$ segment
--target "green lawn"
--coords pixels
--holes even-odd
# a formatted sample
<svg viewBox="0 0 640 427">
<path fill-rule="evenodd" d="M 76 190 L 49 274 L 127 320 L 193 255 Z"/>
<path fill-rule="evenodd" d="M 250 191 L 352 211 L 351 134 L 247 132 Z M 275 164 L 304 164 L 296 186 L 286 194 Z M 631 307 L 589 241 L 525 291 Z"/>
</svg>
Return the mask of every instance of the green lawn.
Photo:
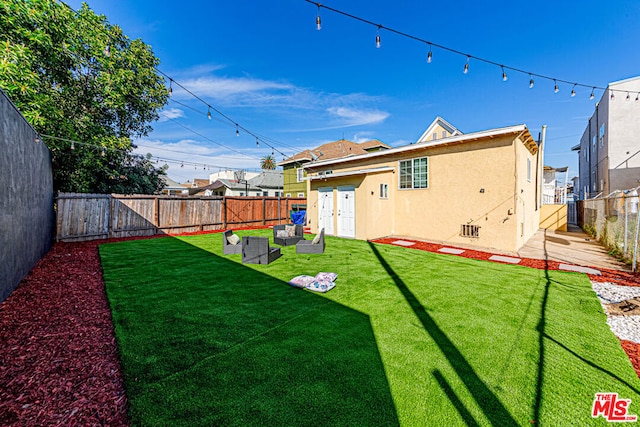
<svg viewBox="0 0 640 427">
<path fill-rule="evenodd" d="M 221 234 L 110 243 L 100 246 L 105 282 L 114 320 L 133 425 L 235 426 L 340 425 L 349 426 L 560 425 L 608 425 L 604 419 L 590 417 L 595 392 L 617 392 L 621 398 L 632 399 L 630 413 L 640 414 L 640 382 L 623 350 L 607 326 L 602 309 L 585 275 L 525 268 L 327 236 L 324 255 L 297 255 L 294 247 L 282 248 L 283 256 L 270 265 L 241 265 L 241 255 L 222 255 Z M 339 273 L 335 289 L 323 295 L 291 287 L 285 282 L 299 274 L 315 275 L 320 270 Z M 250 230 L 238 235 L 271 235 L 271 230 Z"/>
</svg>

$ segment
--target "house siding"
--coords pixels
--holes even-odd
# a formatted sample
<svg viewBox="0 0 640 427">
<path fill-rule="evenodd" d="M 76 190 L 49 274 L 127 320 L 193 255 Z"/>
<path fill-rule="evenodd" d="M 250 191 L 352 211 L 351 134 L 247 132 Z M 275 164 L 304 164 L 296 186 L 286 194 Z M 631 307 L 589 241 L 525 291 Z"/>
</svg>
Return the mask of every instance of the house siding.
<svg viewBox="0 0 640 427">
<path fill-rule="evenodd" d="M 336 193 L 339 186 L 352 185 L 355 189 L 356 218 L 355 233 L 357 239 L 373 239 L 388 236 L 407 236 L 462 245 L 472 245 L 512 252 L 517 251 L 538 227 L 539 215 L 536 211 L 536 155 L 532 153 L 513 134 L 447 146 L 428 147 L 409 152 L 395 153 L 387 157 L 335 164 L 330 166 L 334 173 L 386 167 L 394 170 L 336 178 L 309 181 L 309 224 L 313 232 L 318 232 L 317 188 L 322 187 L 334 187 L 334 206 L 337 206 Z M 428 189 L 399 189 L 399 161 L 421 157 L 428 157 Z M 479 237 L 471 238 L 459 236 L 462 224 L 478 225 L 480 229 Z M 379 199 L 379 185 L 388 184 L 389 199 Z M 527 180 L 527 158 L 532 162 L 532 180 Z M 334 215 L 334 229 L 337 230 L 338 215 Z"/>
</svg>

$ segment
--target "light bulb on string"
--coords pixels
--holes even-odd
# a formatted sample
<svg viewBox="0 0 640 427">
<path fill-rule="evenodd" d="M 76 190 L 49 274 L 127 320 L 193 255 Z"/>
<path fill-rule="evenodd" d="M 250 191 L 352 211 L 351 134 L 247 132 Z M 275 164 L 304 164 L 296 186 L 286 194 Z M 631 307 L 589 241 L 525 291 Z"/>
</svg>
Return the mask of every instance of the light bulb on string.
<svg viewBox="0 0 640 427">
<path fill-rule="evenodd" d="M 630 99 L 630 95 L 628 91 L 627 93 L 626 100 L 629 101 Z"/>
<path fill-rule="evenodd" d="M 639 92 L 636 97 L 635 100 L 635 102 L 638 102 L 640 98 L 640 92 Z"/>
<path fill-rule="evenodd" d="M 429 43 L 429 47 L 430 47 L 427 57 L 427 63 L 431 63 L 432 61 L 432 47 L 431 43 Z"/>
<path fill-rule="evenodd" d="M 170 96 L 171 96 L 173 92 L 172 87 L 172 80 L 170 77 L 169 81 L 170 80 L 169 90 L 168 91 Z"/>
<path fill-rule="evenodd" d="M 320 8 L 320 4 L 318 4 L 318 13 L 316 19 L 316 26 L 317 30 L 321 30 L 321 25 Z"/>
<path fill-rule="evenodd" d="M 381 39 L 379 33 L 380 26 L 379 25 L 376 34 L 376 48 L 380 48 L 381 46 Z"/>
<path fill-rule="evenodd" d="M 101 151 L 101 156 L 103 157 L 107 156 L 106 155 L 105 151 L 104 146 Z"/>
<path fill-rule="evenodd" d="M 613 100 L 614 100 L 615 96 L 613 91 L 611 89 L 610 99 Z"/>
<path fill-rule="evenodd" d="M 571 91 L 571 97 L 575 97 L 576 94 L 575 89 L 575 88 L 577 84 L 574 84 L 574 85 Z"/>
<path fill-rule="evenodd" d="M 210 111 L 210 107 L 209 106 L 207 114 L 207 117 L 210 121 L 212 118 L 212 116 Z"/>
<path fill-rule="evenodd" d="M 508 79 L 507 75 L 504 69 L 504 66 L 501 65 L 502 71 L 502 79 L 503 81 L 507 81 Z"/>
<path fill-rule="evenodd" d="M 592 91 L 589 98 L 591 100 L 593 100 L 595 95 L 594 96 L 595 86 L 594 88 L 593 86 Z"/>
<path fill-rule="evenodd" d="M 558 93 L 559 92 L 559 88 L 556 80 L 554 78 L 554 93 Z"/>
<path fill-rule="evenodd" d="M 534 86 L 534 80 L 532 75 L 530 74 L 529 88 L 533 88 Z"/>
<path fill-rule="evenodd" d="M 239 127 L 237 123 L 236 126 L 236 135 L 238 138 L 240 134 L 239 133 Z"/>
<path fill-rule="evenodd" d="M 181 168 L 184 168 L 184 162 L 181 162 Z"/>
<path fill-rule="evenodd" d="M 257 137 L 256 140 L 256 146 L 259 147 L 259 141 Z"/>
<path fill-rule="evenodd" d="M 467 60 L 464 66 L 463 73 L 466 74 L 468 73 L 469 69 L 469 63 L 470 57 L 471 56 L 467 55 Z"/>
<path fill-rule="evenodd" d="M 70 149 L 72 150 L 75 150 L 75 144 L 73 140 L 71 143 Z"/>
</svg>

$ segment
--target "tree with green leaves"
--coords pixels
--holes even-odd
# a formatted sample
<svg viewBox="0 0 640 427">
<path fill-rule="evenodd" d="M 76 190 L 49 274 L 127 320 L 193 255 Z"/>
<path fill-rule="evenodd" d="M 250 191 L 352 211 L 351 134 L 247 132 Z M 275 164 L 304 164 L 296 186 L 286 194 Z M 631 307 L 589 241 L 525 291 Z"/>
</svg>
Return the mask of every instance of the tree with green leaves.
<svg viewBox="0 0 640 427">
<path fill-rule="evenodd" d="M 261 160 L 260 165 L 263 170 L 272 170 L 276 169 L 275 159 L 272 155 L 268 155 L 260 159 Z"/>
<path fill-rule="evenodd" d="M 0 3 L 0 86 L 26 118 L 43 137 L 52 154 L 54 175 L 54 189 L 58 191 L 85 192 L 152 193 L 161 191 L 165 170 L 154 167 L 149 158 L 133 155 L 131 138 L 145 136 L 152 130 L 150 123 L 158 119 L 158 111 L 166 104 L 169 95 L 164 80 L 156 68 L 159 62 L 148 45 L 141 41 L 128 38 L 118 26 L 110 25 L 105 16 L 96 14 L 85 4 L 76 12 L 64 4 L 53 0 L 5 0 Z"/>
</svg>

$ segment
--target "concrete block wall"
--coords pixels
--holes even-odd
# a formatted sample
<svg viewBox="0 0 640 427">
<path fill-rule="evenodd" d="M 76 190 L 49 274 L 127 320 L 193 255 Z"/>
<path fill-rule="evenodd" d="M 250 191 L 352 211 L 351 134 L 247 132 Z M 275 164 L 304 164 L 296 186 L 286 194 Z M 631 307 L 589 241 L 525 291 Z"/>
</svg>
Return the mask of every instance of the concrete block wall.
<svg viewBox="0 0 640 427">
<path fill-rule="evenodd" d="M 54 225 L 52 164 L 50 152 L 34 130 L 4 93 L 0 89 L 0 302 L 4 301 L 34 266 L 50 248 L 53 240 Z"/>
</svg>

